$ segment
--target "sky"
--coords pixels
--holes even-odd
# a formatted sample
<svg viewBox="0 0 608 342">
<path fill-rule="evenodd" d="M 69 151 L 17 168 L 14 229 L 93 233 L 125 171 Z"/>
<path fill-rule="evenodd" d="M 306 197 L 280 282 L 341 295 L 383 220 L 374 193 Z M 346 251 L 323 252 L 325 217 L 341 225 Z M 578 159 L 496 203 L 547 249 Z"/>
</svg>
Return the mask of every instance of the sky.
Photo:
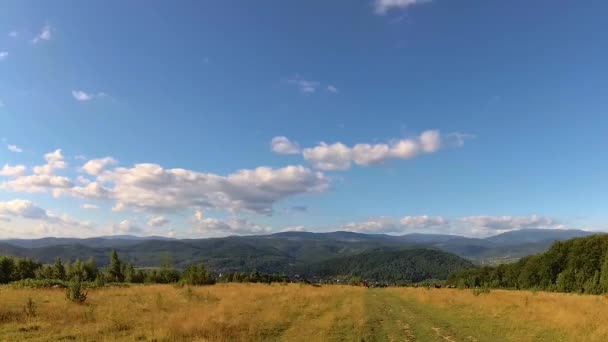
<svg viewBox="0 0 608 342">
<path fill-rule="evenodd" d="M 608 50 L 607 1 L 501 0 L 223 1 L 74 1 L 50 2 L 8 0 L 0 8 L 0 238 L 77 237 L 124 234 L 191 238 L 298 231 L 348 231 L 391 234 L 436 233 L 482 237 L 521 228 L 566 228 L 608 231 L 608 133 Z"/>
</svg>

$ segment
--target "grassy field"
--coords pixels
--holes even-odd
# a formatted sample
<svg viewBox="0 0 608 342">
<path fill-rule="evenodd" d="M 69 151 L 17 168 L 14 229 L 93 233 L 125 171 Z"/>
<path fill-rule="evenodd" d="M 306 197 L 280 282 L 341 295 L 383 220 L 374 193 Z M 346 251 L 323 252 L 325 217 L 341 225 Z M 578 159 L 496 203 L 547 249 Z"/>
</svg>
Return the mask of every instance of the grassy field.
<svg viewBox="0 0 608 342">
<path fill-rule="evenodd" d="M 344 286 L 315 287 L 304 285 L 219 284 L 214 286 L 183 288 L 167 285 L 137 286 L 91 290 L 86 304 L 82 305 L 67 302 L 62 289 L 26 289 L 0 288 L 0 341 L 121 341 L 412 341 L 608 341 L 608 301 L 607 297 L 511 291 L 496 291 L 475 296 L 471 290 L 404 288 L 370 289 Z M 30 297 L 35 305 L 26 305 Z"/>
</svg>

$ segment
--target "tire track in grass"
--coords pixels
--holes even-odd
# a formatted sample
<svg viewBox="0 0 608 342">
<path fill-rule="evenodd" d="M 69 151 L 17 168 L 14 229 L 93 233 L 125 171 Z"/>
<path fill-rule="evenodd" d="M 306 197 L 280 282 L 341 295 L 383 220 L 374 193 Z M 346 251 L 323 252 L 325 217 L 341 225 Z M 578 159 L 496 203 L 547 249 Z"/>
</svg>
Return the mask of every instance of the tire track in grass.
<svg viewBox="0 0 608 342">
<path fill-rule="evenodd" d="M 367 314 L 362 341 L 376 341 L 413 342 L 417 341 L 411 329 L 410 323 L 407 319 L 403 317 L 400 306 L 400 301 L 396 300 L 385 291 L 371 289 L 366 292 L 366 304 L 365 309 Z"/>
</svg>

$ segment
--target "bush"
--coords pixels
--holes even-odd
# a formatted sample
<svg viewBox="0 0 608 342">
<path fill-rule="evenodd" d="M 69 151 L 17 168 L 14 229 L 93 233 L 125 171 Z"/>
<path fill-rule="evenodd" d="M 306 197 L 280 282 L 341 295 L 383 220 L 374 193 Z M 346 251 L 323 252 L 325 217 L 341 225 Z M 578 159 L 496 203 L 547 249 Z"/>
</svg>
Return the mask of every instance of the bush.
<svg viewBox="0 0 608 342">
<path fill-rule="evenodd" d="M 31 299 L 33 298 L 28 298 L 28 299 L 24 307 L 24 312 L 27 317 L 31 318 L 36 316 L 36 312 L 37 306 L 33 300 Z"/>
<path fill-rule="evenodd" d="M 86 301 L 88 292 L 83 289 L 82 284 L 79 278 L 76 278 L 71 282 L 66 290 L 66 298 L 71 301 L 81 304 Z"/>
<path fill-rule="evenodd" d="M 476 287 L 478 288 L 474 288 L 472 292 L 474 296 L 478 296 L 482 294 L 488 294 L 490 293 L 490 289 L 487 287 Z"/>
</svg>

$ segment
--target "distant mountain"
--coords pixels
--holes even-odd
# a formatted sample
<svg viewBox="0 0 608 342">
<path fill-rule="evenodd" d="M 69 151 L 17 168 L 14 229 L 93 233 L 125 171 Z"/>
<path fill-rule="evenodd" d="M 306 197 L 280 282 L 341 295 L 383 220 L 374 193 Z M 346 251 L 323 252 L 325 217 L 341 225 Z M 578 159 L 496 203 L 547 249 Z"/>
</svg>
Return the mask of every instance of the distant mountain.
<svg viewBox="0 0 608 342">
<path fill-rule="evenodd" d="M 534 243 L 546 241 L 554 241 L 565 240 L 573 238 L 589 236 L 597 233 L 579 230 L 569 229 L 521 229 L 507 232 L 486 238 L 485 240 L 497 244 L 504 245 L 508 245 L 530 243 Z"/>
<path fill-rule="evenodd" d="M 84 259 L 94 256 L 100 265 L 107 264 L 110 251 L 115 250 L 127 260 L 138 266 L 157 266 L 169 255 L 177 267 L 183 267 L 192 262 L 203 261 L 216 271 L 250 271 L 255 270 L 268 273 L 291 273 L 298 267 L 341 257 L 347 257 L 379 249 L 394 250 L 409 248 L 425 248 L 445 251 L 482 264 L 491 264 L 514 261 L 524 256 L 545 251 L 553 241 L 594 234 L 589 232 L 573 230 L 526 229 L 501 234 L 484 239 L 470 238 L 455 235 L 409 234 L 398 236 L 382 234 L 365 234 L 341 231 L 323 233 L 303 232 L 286 232 L 268 235 L 252 236 L 233 236 L 221 238 L 195 239 L 171 239 L 162 237 L 108 236 L 82 239 L 68 238 L 14 239 L 0 241 L 0 254 L 31 257 L 48 264 L 58 257 L 65 260 Z"/>
</svg>

